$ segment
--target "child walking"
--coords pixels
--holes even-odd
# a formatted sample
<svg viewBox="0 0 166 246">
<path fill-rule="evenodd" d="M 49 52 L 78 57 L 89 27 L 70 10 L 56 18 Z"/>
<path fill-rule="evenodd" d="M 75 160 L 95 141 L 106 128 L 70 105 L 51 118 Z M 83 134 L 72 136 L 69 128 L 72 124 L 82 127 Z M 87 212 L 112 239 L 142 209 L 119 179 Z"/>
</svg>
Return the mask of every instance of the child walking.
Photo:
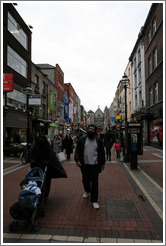
<svg viewBox="0 0 166 246">
<path fill-rule="evenodd" d="M 121 144 L 119 140 L 120 139 L 116 139 L 114 146 L 114 153 L 116 150 L 117 158 L 118 160 L 120 158 Z"/>
</svg>

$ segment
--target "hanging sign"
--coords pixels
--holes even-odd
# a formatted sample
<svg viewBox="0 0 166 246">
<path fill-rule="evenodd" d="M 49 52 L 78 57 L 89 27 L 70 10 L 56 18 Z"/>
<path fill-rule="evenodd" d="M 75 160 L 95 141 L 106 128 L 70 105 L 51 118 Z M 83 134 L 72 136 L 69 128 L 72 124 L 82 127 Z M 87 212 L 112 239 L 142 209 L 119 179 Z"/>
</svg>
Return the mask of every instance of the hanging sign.
<svg viewBox="0 0 166 246">
<path fill-rule="evenodd" d="M 13 74 L 5 73 L 3 75 L 3 91 L 6 92 L 12 92 L 13 90 Z"/>
</svg>

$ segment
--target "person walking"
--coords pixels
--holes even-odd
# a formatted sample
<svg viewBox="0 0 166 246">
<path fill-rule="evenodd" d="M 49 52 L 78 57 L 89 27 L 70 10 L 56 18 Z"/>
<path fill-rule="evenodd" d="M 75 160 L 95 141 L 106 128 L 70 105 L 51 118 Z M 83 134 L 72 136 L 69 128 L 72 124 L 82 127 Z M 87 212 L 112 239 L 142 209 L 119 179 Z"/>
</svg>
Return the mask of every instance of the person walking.
<svg viewBox="0 0 166 246">
<path fill-rule="evenodd" d="M 111 150 L 113 143 L 112 137 L 111 130 L 108 130 L 104 137 L 104 145 L 106 149 L 106 152 L 107 160 L 111 161 Z"/>
<path fill-rule="evenodd" d="M 44 172 L 46 165 L 47 167 L 46 177 L 45 184 L 45 198 L 47 198 L 48 197 L 51 185 L 51 179 L 58 178 L 67 178 L 67 175 L 65 170 L 59 161 L 52 148 L 43 134 L 36 139 L 36 141 L 31 150 L 31 157 L 30 168 L 38 167 L 42 169 Z"/>
<path fill-rule="evenodd" d="M 61 147 L 62 149 L 61 144 L 61 139 L 59 135 L 55 135 L 53 143 L 53 152 L 57 154 L 56 155 L 60 152 L 61 152 Z"/>
<path fill-rule="evenodd" d="M 98 180 L 99 174 L 103 169 L 104 171 L 105 163 L 105 152 L 103 142 L 100 137 L 97 136 L 97 127 L 93 124 L 92 124 L 88 126 L 87 134 L 83 135 L 78 141 L 75 152 L 75 161 L 77 166 L 80 167 L 82 174 L 82 178 L 83 186 L 85 191 L 83 195 L 84 198 L 88 198 L 90 192 L 91 196 L 91 202 L 94 209 L 99 209 L 98 198 Z"/>
<path fill-rule="evenodd" d="M 69 162 L 70 158 L 71 153 L 73 153 L 74 144 L 73 143 L 73 139 L 71 137 L 69 131 L 66 135 L 66 136 L 63 142 L 63 148 L 66 149 L 67 160 L 68 160 Z"/>
<path fill-rule="evenodd" d="M 60 152 L 63 152 L 64 147 L 63 146 L 64 138 L 63 133 L 60 129 L 59 134 L 59 136 L 61 140 L 60 145 Z"/>
<path fill-rule="evenodd" d="M 116 152 L 117 156 L 118 161 L 120 158 L 120 153 L 122 146 L 121 148 L 121 144 L 119 140 L 120 139 L 116 139 L 116 141 L 114 145 L 114 152 Z"/>
</svg>

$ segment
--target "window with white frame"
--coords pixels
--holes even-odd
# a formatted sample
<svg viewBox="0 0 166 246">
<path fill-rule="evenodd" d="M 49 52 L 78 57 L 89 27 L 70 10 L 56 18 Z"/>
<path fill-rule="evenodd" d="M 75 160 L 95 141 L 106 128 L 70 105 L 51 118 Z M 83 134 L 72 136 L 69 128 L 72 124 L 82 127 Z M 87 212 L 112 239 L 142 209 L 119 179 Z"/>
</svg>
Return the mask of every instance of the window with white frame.
<svg viewBox="0 0 166 246">
<path fill-rule="evenodd" d="M 20 23 L 17 23 L 13 16 L 12 16 L 10 12 L 8 12 L 8 30 L 18 41 L 27 51 L 28 49 L 28 39 L 27 35 L 23 30 L 19 24 Z"/>
<path fill-rule="evenodd" d="M 151 30 L 149 28 L 148 33 L 148 44 L 150 44 L 151 40 Z"/>
<path fill-rule="evenodd" d="M 138 71 L 138 77 L 139 83 L 140 85 L 142 81 L 141 72 L 141 66 Z"/>
<path fill-rule="evenodd" d="M 156 104 L 158 101 L 158 83 L 156 81 L 154 89 L 154 98 Z"/>
<path fill-rule="evenodd" d="M 36 74 L 35 77 L 35 89 L 39 90 L 39 78 Z"/>
<path fill-rule="evenodd" d="M 156 19 L 154 17 L 152 24 L 153 36 L 155 34 L 156 30 Z"/>
<path fill-rule="evenodd" d="M 149 105 L 152 106 L 153 104 L 153 89 L 152 85 L 149 89 Z"/>
<path fill-rule="evenodd" d="M 137 111 L 138 106 L 137 97 L 137 93 L 135 96 L 135 108 Z"/>
<path fill-rule="evenodd" d="M 148 70 L 149 76 L 152 72 L 152 57 L 151 54 L 148 60 Z"/>
<path fill-rule="evenodd" d="M 134 77 L 135 85 L 135 89 L 137 89 L 137 74 L 135 72 Z"/>
<path fill-rule="evenodd" d="M 27 78 L 27 72 L 28 66 L 26 61 L 15 51 L 9 46 L 7 46 L 7 65 L 9 66 L 24 77 Z"/>
<path fill-rule="evenodd" d="M 157 49 L 154 49 L 153 54 L 153 68 L 155 69 L 157 66 Z"/>
<path fill-rule="evenodd" d="M 141 60 L 141 53 L 139 48 L 138 53 L 138 64 L 140 64 Z"/>
</svg>

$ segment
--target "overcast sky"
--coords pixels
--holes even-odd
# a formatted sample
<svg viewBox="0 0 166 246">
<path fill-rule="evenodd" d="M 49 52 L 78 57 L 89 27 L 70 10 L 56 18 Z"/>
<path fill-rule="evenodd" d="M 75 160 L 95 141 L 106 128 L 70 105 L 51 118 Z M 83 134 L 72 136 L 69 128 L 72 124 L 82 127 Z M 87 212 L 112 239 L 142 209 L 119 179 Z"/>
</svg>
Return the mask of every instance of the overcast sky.
<svg viewBox="0 0 166 246">
<path fill-rule="evenodd" d="M 91 110 L 96 111 L 99 105 L 102 111 L 106 106 L 109 108 L 113 100 L 119 82 L 123 75 L 127 65 L 129 57 L 137 40 L 140 29 L 144 24 L 152 3 L 151 1 L 129 2 L 125 1 L 58 1 L 18 1 L 18 6 L 15 7 L 27 25 L 32 25 L 32 60 L 35 64 L 40 63 L 47 63 L 54 66 L 58 63 L 64 73 L 64 83 L 71 83 L 81 101 L 81 103 L 87 111 Z"/>
</svg>

